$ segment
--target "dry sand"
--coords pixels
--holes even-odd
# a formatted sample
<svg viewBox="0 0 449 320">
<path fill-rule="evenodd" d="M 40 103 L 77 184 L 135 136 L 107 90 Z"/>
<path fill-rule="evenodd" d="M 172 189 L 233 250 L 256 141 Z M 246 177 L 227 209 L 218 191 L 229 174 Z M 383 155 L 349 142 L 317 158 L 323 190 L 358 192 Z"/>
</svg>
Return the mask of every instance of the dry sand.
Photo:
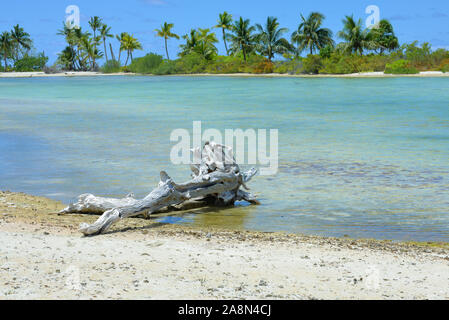
<svg viewBox="0 0 449 320">
<path fill-rule="evenodd" d="M 51 214 L 63 208 L 62 204 L 48 199 L 0 191 L 0 299 L 233 299 L 449 299 L 449 244 L 428 244 L 395 243 L 384 241 L 339 239 L 268 233 L 221 230 L 199 230 L 186 227 L 166 225 L 138 218 L 121 221 L 108 234 L 95 237 L 83 237 L 75 230 L 80 222 L 91 222 L 97 218 L 91 216 Z"/>
<path fill-rule="evenodd" d="M 206 73 L 196 74 L 182 74 L 166 75 L 169 76 L 193 76 L 197 77 L 201 76 L 226 77 L 282 77 L 305 78 L 380 78 L 403 77 L 449 77 L 449 73 L 445 73 L 438 71 L 426 71 L 418 74 L 400 75 L 385 74 L 382 72 L 371 72 L 337 75 L 339 74 L 332 75 L 324 74 L 312 75 L 302 74 L 298 75 L 280 74 L 273 73 L 271 74 L 253 74 L 247 73 L 225 74 L 210 74 Z M 43 72 L 11 72 L 5 73 L 0 72 L 0 78 L 21 78 L 44 77 L 89 77 L 126 75 L 127 76 L 139 76 L 139 74 L 131 73 L 116 73 L 106 74 L 98 72 L 64 72 L 53 74 L 46 74 Z M 145 76 L 151 76 L 150 74 Z"/>
</svg>

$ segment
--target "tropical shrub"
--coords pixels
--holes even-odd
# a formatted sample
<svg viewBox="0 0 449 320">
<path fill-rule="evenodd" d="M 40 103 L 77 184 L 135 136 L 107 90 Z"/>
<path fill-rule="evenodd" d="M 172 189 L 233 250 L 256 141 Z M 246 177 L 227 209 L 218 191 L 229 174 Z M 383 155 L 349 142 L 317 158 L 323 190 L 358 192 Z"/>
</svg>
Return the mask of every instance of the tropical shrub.
<svg viewBox="0 0 449 320">
<path fill-rule="evenodd" d="M 444 60 L 440 63 L 440 64 L 438 68 L 438 70 L 444 72 L 444 73 L 449 72 L 449 58 Z"/>
<path fill-rule="evenodd" d="M 322 60 L 320 56 L 318 55 L 310 55 L 310 53 L 307 57 L 302 60 L 303 66 L 303 72 L 309 74 L 318 74 L 323 65 L 322 64 Z"/>
<path fill-rule="evenodd" d="M 222 74 L 237 73 L 241 72 L 243 63 L 239 57 L 231 56 L 217 56 L 214 60 L 210 61 L 206 69 L 206 73 Z"/>
<path fill-rule="evenodd" d="M 176 74 L 176 61 L 168 60 L 164 60 L 155 70 L 154 68 L 153 74 L 158 75 L 165 75 Z"/>
<path fill-rule="evenodd" d="M 400 60 L 395 61 L 386 65 L 385 72 L 387 74 L 416 74 L 420 72 L 407 60 L 400 59 Z"/>
<path fill-rule="evenodd" d="M 109 60 L 102 66 L 101 71 L 101 72 L 106 73 L 117 73 L 121 71 L 121 65 L 119 61 L 115 60 Z"/>
<path fill-rule="evenodd" d="M 299 74 L 303 72 L 303 67 L 302 60 L 298 58 L 297 58 L 285 61 L 276 61 L 274 64 L 274 68 L 273 72 L 283 74 L 289 74 L 293 75 L 295 74 Z"/>
<path fill-rule="evenodd" d="M 132 62 L 127 68 L 129 71 L 134 73 L 149 74 L 153 73 L 161 64 L 163 61 L 163 57 L 160 55 L 152 53 L 150 53 L 145 56 L 140 58 L 135 58 Z"/>
<path fill-rule="evenodd" d="M 188 54 L 177 60 L 176 61 L 176 73 L 188 74 L 201 73 L 205 71 L 208 63 L 206 59 L 201 55 L 195 52 L 191 52 L 193 53 Z"/>
<path fill-rule="evenodd" d="M 27 53 L 24 54 L 23 57 L 18 60 L 14 62 L 14 70 L 18 72 L 24 72 L 41 71 L 44 67 L 48 61 L 48 57 L 45 56 L 43 52 L 36 55 L 31 55 Z"/>
</svg>

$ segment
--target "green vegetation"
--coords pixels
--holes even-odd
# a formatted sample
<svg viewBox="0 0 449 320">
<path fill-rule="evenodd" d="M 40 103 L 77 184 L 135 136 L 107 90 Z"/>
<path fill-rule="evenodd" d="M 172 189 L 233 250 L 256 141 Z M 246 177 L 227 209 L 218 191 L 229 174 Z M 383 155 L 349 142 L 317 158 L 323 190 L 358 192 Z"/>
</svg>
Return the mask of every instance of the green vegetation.
<svg viewBox="0 0 449 320">
<path fill-rule="evenodd" d="M 416 68 L 412 66 L 410 61 L 405 60 L 401 59 L 388 64 L 387 64 L 385 69 L 385 73 L 390 74 L 416 74 L 420 72 L 416 69 Z"/>
<path fill-rule="evenodd" d="M 242 17 L 234 21 L 232 15 L 226 11 L 218 15 L 217 24 L 209 28 L 192 29 L 181 37 L 173 32 L 174 24 L 164 22 L 160 29 L 155 29 L 155 36 L 164 39 L 165 57 L 153 53 L 134 59 L 133 55 L 135 51 L 143 50 L 142 44 L 132 34 L 125 32 L 114 35 L 108 25 L 98 16 L 91 17 L 89 21 L 90 31 L 64 24 L 57 34 L 65 37 L 67 45 L 58 55 L 57 61 L 54 66 L 45 68 L 49 73 L 57 70 L 82 71 L 100 70 L 105 73 L 124 72 L 164 75 L 168 74 L 221 73 L 270 73 L 295 74 L 347 74 L 365 72 L 384 72 L 394 74 L 413 74 L 422 71 L 436 71 L 449 72 L 449 51 L 444 49 L 433 50 L 428 42 L 419 45 L 417 41 L 400 45 L 392 24 L 387 20 L 382 20 L 375 26 L 369 29 L 364 28 L 362 20 L 348 15 L 342 21 L 342 28 L 335 36 L 342 41 L 336 44 L 333 31 L 325 27 L 325 16 L 318 12 L 312 12 L 307 16 L 300 14 L 298 27 L 289 35 L 287 28 L 283 28 L 276 17 L 268 17 L 263 24 L 252 24 L 250 20 Z M 48 60 L 43 53 L 31 54 L 32 42 L 29 34 L 17 25 L 9 32 L 0 33 L 0 60 L 4 71 L 27 71 L 42 70 Z M 168 41 L 173 38 L 183 40 L 176 60 L 170 60 Z M 120 43 L 117 57 L 109 40 L 114 38 Z M 224 45 L 226 55 L 220 55 L 217 45 L 222 40 Z M 100 69 L 98 63 L 103 57 L 105 62 Z M 220 41 L 213 29 L 219 29 Z"/>
<path fill-rule="evenodd" d="M 0 34 L 0 60 L 3 64 L 3 71 L 15 71 L 19 72 L 32 71 L 41 71 L 47 62 L 48 60 L 44 53 L 33 53 L 33 43 L 28 33 L 24 31 L 24 29 L 16 24 L 10 32 L 5 31 Z"/>
<path fill-rule="evenodd" d="M 101 72 L 106 73 L 117 73 L 121 72 L 121 65 L 119 61 L 115 60 L 108 60 L 101 68 Z"/>
</svg>

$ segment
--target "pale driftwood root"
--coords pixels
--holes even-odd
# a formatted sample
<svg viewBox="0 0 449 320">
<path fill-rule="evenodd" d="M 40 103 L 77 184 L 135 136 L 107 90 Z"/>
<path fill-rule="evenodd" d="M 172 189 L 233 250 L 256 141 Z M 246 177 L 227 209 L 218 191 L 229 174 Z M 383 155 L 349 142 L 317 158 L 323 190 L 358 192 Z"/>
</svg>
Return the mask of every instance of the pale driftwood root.
<svg viewBox="0 0 449 320">
<path fill-rule="evenodd" d="M 255 204 L 259 203 L 253 195 L 240 189 L 240 187 L 248 189 L 246 185 L 257 172 L 254 168 L 246 172 L 241 172 L 233 156 L 231 148 L 211 142 L 206 144 L 201 152 L 198 148 L 194 150 L 194 159 L 197 158 L 199 164 L 190 166 L 193 172 L 192 179 L 182 184 L 177 184 L 170 178 L 166 172 L 162 171 L 159 186 L 143 199 L 139 200 L 130 195 L 122 199 L 103 198 L 88 194 L 81 195 L 76 203 L 70 205 L 60 212 L 65 213 L 93 213 L 102 214 L 93 225 L 80 224 L 80 231 L 85 235 L 96 235 L 106 232 L 112 224 L 122 219 L 143 214 L 146 215 L 154 213 L 161 209 L 199 199 L 206 199 L 209 204 L 225 206 L 232 205 L 237 201 L 243 200 Z"/>
</svg>

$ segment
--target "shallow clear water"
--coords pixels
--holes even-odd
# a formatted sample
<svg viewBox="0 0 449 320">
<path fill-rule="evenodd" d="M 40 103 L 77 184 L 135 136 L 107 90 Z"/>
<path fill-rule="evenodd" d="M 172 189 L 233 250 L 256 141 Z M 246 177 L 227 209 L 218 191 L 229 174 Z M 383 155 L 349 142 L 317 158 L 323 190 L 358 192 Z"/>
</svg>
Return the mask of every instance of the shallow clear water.
<svg viewBox="0 0 449 320">
<path fill-rule="evenodd" d="M 70 78 L 0 79 L 0 189 L 25 192 L 70 202 L 79 194 L 87 192 L 107 196 L 123 196 L 132 191 L 141 198 L 158 183 L 159 171 L 166 170 L 177 182 L 189 179 L 189 167 L 172 165 L 169 159 L 171 130 L 178 128 L 192 129 L 192 121 L 202 120 L 203 129 L 279 128 L 279 173 L 275 176 L 258 176 L 249 185 L 262 202 L 260 206 L 240 206 L 226 210 L 206 209 L 179 217 L 161 218 L 164 222 L 203 225 L 212 225 L 268 231 L 282 231 L 312 234 L 387 239 L 449 241 L 449 78 L 332 79 L 186 77 L 110 77 L 104 78 Z"/>
</svg>

